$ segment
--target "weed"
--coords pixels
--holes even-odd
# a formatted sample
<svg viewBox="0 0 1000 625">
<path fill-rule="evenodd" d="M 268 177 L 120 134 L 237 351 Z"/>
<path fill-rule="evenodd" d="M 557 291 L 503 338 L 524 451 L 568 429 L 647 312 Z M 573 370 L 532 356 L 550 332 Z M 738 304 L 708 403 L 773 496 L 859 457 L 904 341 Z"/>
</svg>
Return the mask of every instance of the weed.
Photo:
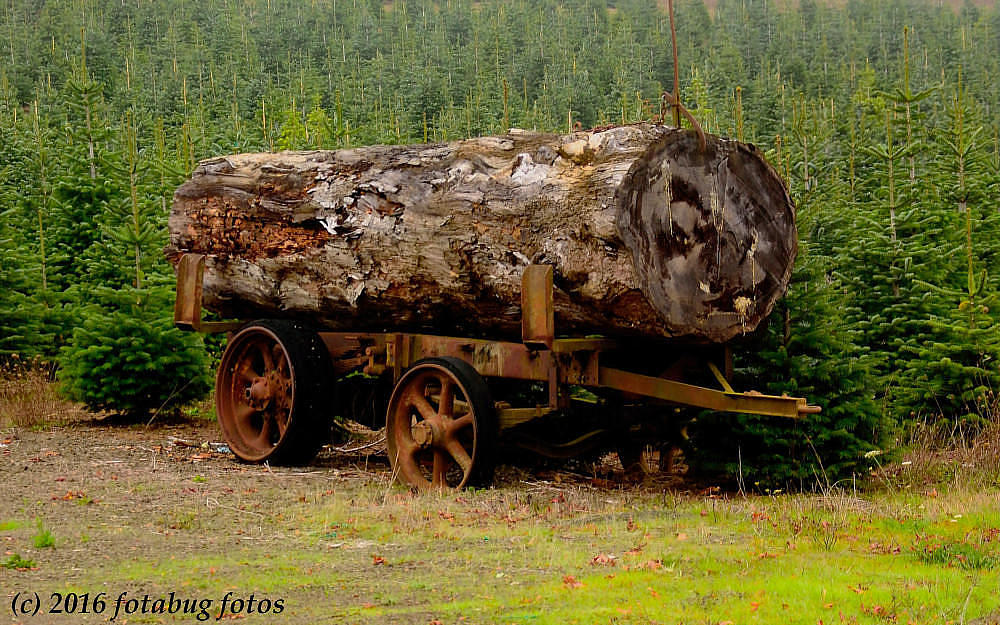
<svg viewBox="0 0 1000 625">
<path fill-rule="evenodd" d="M 189 405 L 182 409 L 182 414 L 186 417 L 190 419 L 208 421 L 215 421 L 216 417 L 215 410 L 215 398 L 213 392 L 203 400 L 197 401 Z"/>
<path fill-rule="evenodd" d="M 993 488 L 1000 484 L 1000 454 L 995 453 L 1000 447 L 1000 413 L 994 407 L 983 411 L 983 420 L 973 430 L 961 423 L 938 420 L 915 421 L 909 428 L 903 462 L 894 467 L 886 467 L 883 471 L 891 481 L 898 483 L 901 487 L 914 489 L 948 485 L 964 489 L 976 489 Z"/>
<path fill-rule="evenodd" d="M 188 511 L 183 511 L 177 510 L 160 520 L 161 525 L 169 529 L 176 530 L 186 530 L 195 529 L 198 524 L 198 519 L 195 513 Z"/>
<path fill-rule="evenodd" d="M 972 543 L 963 541 L 948 541 L 932 536 L 924 536 L 919 539 L 914 547 L 918 559 L 926 563 L 957 567 L 964 570 L 990 570 L 1000 567 L 1000 554 L 992 552 Z"/>
<path fill-rule="evenodd" d="M 53 548 L 55 545 L 55 540 L 51 531 L 45 528 L 41 519 L 37 519 L 37 528 L 38 532 L 33 536 L 33 543 L 36 548 Z"/>
<path fill-rule="evenodd" d="M 197 475 L 192 477 L 192 481 L 196 483 L 204 483 L 208 481 L 206 477 L 199 475 Z"/>
<path fill-rule="evenodd" d="M 51 381 L 51 365 L 42 361 L 24 362 L 15 356 L 0 362 L 0 427 L 12 426 L 31 427 L 50 422 L 57 415 L 64 420 L 67 415 L 83 413 L 77 406 L 60 398 L 57 393 L 57 383 Z"/>
<path fill-rule="evenodd" d="M 6 561 L 0 562 L 0 566 L 8 569 L 23 570 L 30 569 L 35 567 L 35 561 L 28 559 L 26 559 L 15 553 L 10 556 Z"/>
<path fill-rule="evenodd" d="M 17 521 L 0 521 L 0 531 L 9 531 L 17 529 L 21 527 L 22 523 Z"/>
</svg>

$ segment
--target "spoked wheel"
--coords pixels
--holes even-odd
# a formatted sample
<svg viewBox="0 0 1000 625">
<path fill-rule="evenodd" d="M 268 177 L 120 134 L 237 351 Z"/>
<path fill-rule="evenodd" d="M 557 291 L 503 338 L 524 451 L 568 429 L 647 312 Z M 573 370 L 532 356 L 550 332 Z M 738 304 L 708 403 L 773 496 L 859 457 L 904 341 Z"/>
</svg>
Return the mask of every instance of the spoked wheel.
<svg viewBox="0 0 1000 625">
<path fill-rule="evenodd" d="M 497 439 L 499 430 L 495 409 L 483 378 L 466 362 L 453 358 L 433 358 L 419 361 L 401 377 L 392 394 L 387 413 L 387 448 L 394 474 L 401 483 L 423 490 L 455 488 L 486 485 L 492 480 Z"/>
<path fill-rule="evenodd" d="M 257 321 L 243 328 L 230 340 L 221 360 L 216 381 L 216 407 L 221 429 L 232 451 L 243 461 L 294 464 L 308 463 L 329 437 L 329 428 L 320 414 L 321 398 L 325 390 L 324 385 L 333 383 L 328 354 L 317 334 L 294 322 L 280 321 Z"/>
</svg>

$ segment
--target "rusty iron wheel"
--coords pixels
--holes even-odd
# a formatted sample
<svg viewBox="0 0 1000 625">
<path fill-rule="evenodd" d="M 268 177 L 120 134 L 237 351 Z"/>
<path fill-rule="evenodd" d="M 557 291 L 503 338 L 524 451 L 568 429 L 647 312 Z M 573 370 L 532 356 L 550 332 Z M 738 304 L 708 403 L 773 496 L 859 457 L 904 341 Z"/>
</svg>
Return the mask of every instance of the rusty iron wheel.
<svg viewBox="0 0 1000 625">
<path fill-rule="evenodd" d="M 231 338 L 220 363 L 216 381 L 216 408 L 219 422 L 228 444 L 237 457 L 248 462 L 269 462 L 291 464 L 308 463 L 328 437 L 328 426 L 324 431 L 324 422 L 317 410 L 327 377 L 328 357 L 317 334 L 293 322 L 268 320 L 254 322 L 246 326 Z"/>
<path fill-rule="evenodd" d="M 438 489 L 457 489 L 469 486 L 485 486 L 492 480 L 499 429 L 495 409 L 484 380 L 468 363 L 455 358 L 432 358 L 419 361 L 403 375 L 394 388 L 387 412 L 387 443 L 389 459 L 398 482 L 423 491 Z"/>
</svg>

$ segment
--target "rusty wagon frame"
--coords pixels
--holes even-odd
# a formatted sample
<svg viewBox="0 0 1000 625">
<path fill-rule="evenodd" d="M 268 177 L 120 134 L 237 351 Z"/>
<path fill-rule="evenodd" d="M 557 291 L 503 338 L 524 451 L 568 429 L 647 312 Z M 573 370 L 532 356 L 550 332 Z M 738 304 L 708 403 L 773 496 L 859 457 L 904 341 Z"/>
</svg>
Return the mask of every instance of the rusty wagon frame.
<svg viewBox="0 0 1000 625">
<path fill-rule="evenodd" d="M 642 436 L 629 436 L 629 427 L 642 427 L 649 417 L 625 418 L 629 407 L 654 405 L 661 414 L 674 406 L 794 418 L 821 411 L 802 398 L 735 392 L 728 382 L 733 360 L 728 346 L 590 338 L 556 338 L 551 265 L 528 265 L 522 275 L 522 335 L 520 343 L 404 332 L 353 332 L 317 330 L 297 321 L 277 320 L 206 322 L 201 319 L 205 256 L 185 253 L 177 264 L 176 326 L 185 330 L 231 333 L 216 377 L 216 405 L 219 421 L 229 446 L 242 461 L 307 463 L 327 440 L 335 408 L 336 381 L 360 374 L 391 389 L 385 414 L 386 440 L 390 464 L 398 481 L 419 489 L 482 485 L 491 481 L 500 439 L 530 423 L 569 413 L 582 394 L 613 414 L 600 425 L 568 442 L 532 447 L 553 456 L 568 456 L 596 446 L 616 446 L 623 459 L 641 454 Z M 494 398 L 498 381 L 530 385 L 532 392 Z M 720 388 L 688 382 L 697 372 Z"/>
</svg>

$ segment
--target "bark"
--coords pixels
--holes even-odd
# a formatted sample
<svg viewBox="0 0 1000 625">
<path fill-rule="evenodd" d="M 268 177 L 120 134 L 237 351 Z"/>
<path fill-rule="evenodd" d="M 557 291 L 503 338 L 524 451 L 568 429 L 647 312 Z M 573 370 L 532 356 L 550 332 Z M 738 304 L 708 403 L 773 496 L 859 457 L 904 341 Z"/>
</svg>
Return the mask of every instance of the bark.
<svg viewBox="0 0 1000 625">
<path fill-rule="evenodd" d="M 371 147 L 333 151 L 244 154 L 203 161 L 174 197 L 167 254 L 174 260 L 183 252 L 206 253 L 205 306 L 227 317 L 300 317 L 333 329 L 418 331 L 516 338 L 520 331 L 520 276 L 527 263 L 551 263 L 555 269 L 556 334 L 671 337 L 720 342 L 754 329 L 787 289 L 797 247 L 793 205 L 781 180 L 756 148 L 710 135 L 703 147 L 696 134 L 647 123 L 559 135 L 513 131 L 508 135 L 433 145 Z"/>
</svg>

